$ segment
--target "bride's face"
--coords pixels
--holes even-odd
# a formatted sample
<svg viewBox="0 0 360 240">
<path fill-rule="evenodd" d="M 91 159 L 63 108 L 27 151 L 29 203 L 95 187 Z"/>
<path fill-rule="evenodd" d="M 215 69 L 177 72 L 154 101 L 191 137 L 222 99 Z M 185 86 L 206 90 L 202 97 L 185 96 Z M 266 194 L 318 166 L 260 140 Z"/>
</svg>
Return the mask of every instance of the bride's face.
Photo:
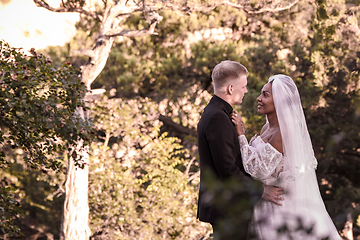
<svg viewBox="0 0 360 240">
<path fill-rule="evenodd" d="M 257 98 L 258 104 L 258 109 L 257 109 L 259 114 L 270 114 L 274 112 L 275 112 L 275 108 L 273 100 L 272 89 L 272 84 L 270 83 L 266 83 L 268 84 L 265 84 L 261 91 L 261 93 L 259 97 Z"/>
</svg>

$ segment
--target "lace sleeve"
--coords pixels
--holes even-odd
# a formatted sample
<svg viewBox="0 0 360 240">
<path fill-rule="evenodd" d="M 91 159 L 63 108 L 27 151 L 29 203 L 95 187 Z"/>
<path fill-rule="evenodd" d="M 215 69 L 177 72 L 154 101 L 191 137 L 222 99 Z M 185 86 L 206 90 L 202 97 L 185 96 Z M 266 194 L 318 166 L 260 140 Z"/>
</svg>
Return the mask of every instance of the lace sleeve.
<svg viewBox="0 0 360 240">
<path fill-rule="evenodd" d="M 277 168 L 283 159 L 283 155 L 279 152 L 269 143 L 264 143 L 261 139 L 261 143 L 257 144 L 252 143 L 250 146 L 245 136 L 241 135 L 239 137 L 242 159 L 245 171 L 251 175 L 252 177 L 263 181 L 273 176 Z"/>
</svg>

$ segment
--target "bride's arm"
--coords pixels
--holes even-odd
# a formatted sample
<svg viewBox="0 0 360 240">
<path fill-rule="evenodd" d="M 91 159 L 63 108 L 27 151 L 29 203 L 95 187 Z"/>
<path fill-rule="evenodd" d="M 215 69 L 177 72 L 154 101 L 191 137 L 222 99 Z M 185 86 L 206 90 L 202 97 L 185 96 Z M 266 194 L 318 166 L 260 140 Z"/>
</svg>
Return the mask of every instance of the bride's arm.
<svg viewBox="0 0 360 240">
<path fill-rule="evenodd" d="M 283 157 L 284 156 L 271 145 L 272 144 L 266 143 L 258 144 L 255 146 L 250 145 L 244 135 L 239 136 L 239 140 L 241 151 L 242 159 L 245 171 L 251 175 L 254 178 L 258 179 L 262 181 L 270 177 L 270 175 L 274 173 L 275 170 L 280 163 Z"/>
<path fill-rule="evenodd" d="M 280 136 L 280 144 L 281 142 L 281 135 L 275 136 L 270 139 L 268 144 L 263 144 L 256 148 L 248 144 L 248 142 L 245 136 L 245 130 L 241 121 L 240 115 L 236 110 L 231 114 L 231 118 L 234 124 L 239 136 L 239 141 L 241 150 L 242 160 L 244 167 L 245 171 L 251 175 L 252 177 L 260 180 L 264 180 L 270 176 L 274 172 L 276 168 L 282 160 L 282 151 L 279 152 L 277 148 L 282 149 L 282 145 L 278 146 L 277 142 L 278 142 Z M 269 126 L 267 122 L 263 127 L 262 132 L 266 130 Z M 275 148 L 271 145 L 274 144 Z"/>
</svg>

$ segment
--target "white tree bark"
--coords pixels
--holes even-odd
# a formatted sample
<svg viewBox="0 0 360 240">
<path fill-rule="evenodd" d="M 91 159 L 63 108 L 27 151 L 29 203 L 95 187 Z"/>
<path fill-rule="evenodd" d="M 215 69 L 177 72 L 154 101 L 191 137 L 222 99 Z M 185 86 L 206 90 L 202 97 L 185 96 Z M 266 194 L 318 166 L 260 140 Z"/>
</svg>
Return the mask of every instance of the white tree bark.
<svg viewBox="0 0 360 240">
<path fill-rule="evenodd" d="M 82 239 L 89 239 L 91 233 L 88 220 L 89 211 L 88 200 L 88 147 L 83 147 L 83 141 L 79 141 L 76 149 L 73 150 L 82 155 L 81 158 L 84 163 L 83 168 L 76 166 L 73 158 L 72 157 L 68 160 L 65 187 L 66 194 L 65 195 L 64 208 L 61 227 L 60 240 L 73 239 L 71 240 Z M 84 109 L 78 109 L 82 117 L 84 118 Z"/>
<path fill-rule="evenodd" d="M 66 179 L 66 184 L 65 188 L 66 192 L 64 205 L 64 209 L 61 228 L 60 236 L 60 240 L 73 239 L 71 240 L 82 239 L 89 239 L 91 232 L 89 226 L 88 217 L 89 213 L 88 198 L 88 166 L 84 166 L 84 168 L 80 169 L 76 167 L 72 158 L 70 158 L 68 165 L 68 173 Z"/>
</svg>

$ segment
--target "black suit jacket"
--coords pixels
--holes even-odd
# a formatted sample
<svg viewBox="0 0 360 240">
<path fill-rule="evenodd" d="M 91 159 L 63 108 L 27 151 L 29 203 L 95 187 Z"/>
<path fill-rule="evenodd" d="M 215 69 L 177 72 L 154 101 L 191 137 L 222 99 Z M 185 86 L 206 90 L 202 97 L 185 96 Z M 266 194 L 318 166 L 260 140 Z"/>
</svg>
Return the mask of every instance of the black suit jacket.
<svg viewBox="0 0 360 240">
<path fill-rule="evenodd" d="M 210 199 L 212 195 L 209 190 L 209 185 L 206 181 L 205 171 L 210 172 L 213 179 L 211 180 L 212 184 L 217 181 L 222 183 L 229 179 L 234 178 L 239 182 L 248 181 L 253 181 L 250 176 L 245 171 L 243 166 L 237 132 L 234 125 L 231 120 L 230 115 L 232 111 L 232 106 L 218 96 L 214 95 L 209 103 L 205 108 L 197 127 L 197 131 L 198 147 L 200 159 L 200 184 L 197 216 L 200 221 L 208 222 L 213 224 L 220 219 L 227 218 L 226 213 L 231 207 L 230 202 L 221 207 L 215 206 Z M 233 198 L 231 202 L 235 202 Z"/>
</svg>

